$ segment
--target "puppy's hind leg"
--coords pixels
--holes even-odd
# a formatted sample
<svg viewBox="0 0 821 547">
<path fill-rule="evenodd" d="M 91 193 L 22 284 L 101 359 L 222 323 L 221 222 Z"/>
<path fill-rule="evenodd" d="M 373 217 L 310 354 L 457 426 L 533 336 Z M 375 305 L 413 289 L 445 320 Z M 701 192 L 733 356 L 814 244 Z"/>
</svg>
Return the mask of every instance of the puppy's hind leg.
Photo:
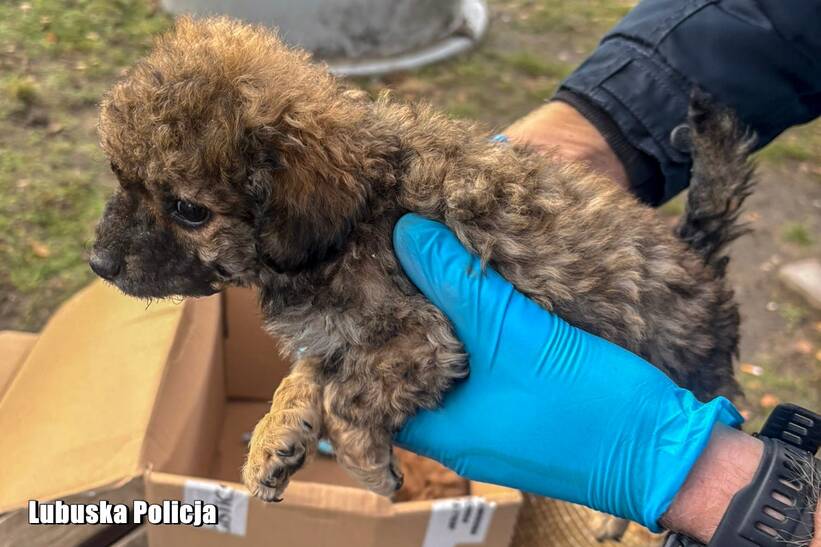
<svg viewBox="0 0 821 547">
<path fill-rule="evenodd" d="M 284 379 L 274 394 L 271 410 L 256 425 L 249 446 L 249 453 L 242 472 L 244 483 L 251 493 L 265 501 L 279 502 L 292 474 L 304 465 L 315 453 L 322 426 L 321 387 L 314 377 L 313 362 L 301 361 L 295 364 L 290 375 Z"/>
<path fill-rule="evenodd" d="M 630 521 L 613 516 L 608 515 L 603 518 L 601 523 L 594 532 L 594 536 L 597 542 L 602 543 L 606 541 L 620 542 L 630 525 Z"/>
<path fill-rule="evenodd" d="M 419 408 L 435 408 L 454 380 L 467 375 L 467 363 L 460 344 L 451 333 L 447 321 L 429 304 L 422 303 L 415 311 L 421 314 L 420 321 L 405 326 L 402 335 L 395 337 L 381 347 L 351 347 L 346 355 L 345 372 L 338 374 L 323 385 L 323 407 L 326 432 L 333 445 L 339 463 L 352 475 L 372 491 L 387 496 L 394 494 L 402 485 L 403 479 L 392 453 L 392 436 Z"/>
<path fill-rule="evenodd" d="M 325 424 L 328 436 L 334 448 L 338 463 L 356 479 L 370 490 L 381 495 L 390 496 L 400 489 L 403 483 L 403 476 L 393 454 L 390 434 L 384 428 L 378 427 L 369 428 L 355 425 L 341 417 L 327 412 L 328 406 L 326 406 Z"/>
</svg>

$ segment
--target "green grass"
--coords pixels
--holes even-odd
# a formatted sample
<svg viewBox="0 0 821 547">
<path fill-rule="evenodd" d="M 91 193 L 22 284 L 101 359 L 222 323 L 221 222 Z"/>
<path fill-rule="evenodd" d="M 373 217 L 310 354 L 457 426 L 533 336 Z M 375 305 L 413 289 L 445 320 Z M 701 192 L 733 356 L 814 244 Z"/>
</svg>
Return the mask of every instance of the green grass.
<svg viewBox="0 0 821 547">
<path fill-rule="evenodd" d="M 158 13 L 151 2 L 128 0 L 34 0 L 26 2 L 5 2 L 0 5 L 0 63 L 12 69 L 0 72 L 0 87 L 15 86 L 15 82 L 28 81 L 53 105 L 59 101 L 62 108 L 93 105 L 116 72 L 129 64 L 150 45 L 153 35 L 169 26 L 170 18 Z"/>
<path fill-rule="evenodd" d="M 526 51 L 520 51 L 506 55 L 502 61 L 515 70 L 520 72 L 527 76 L 534 77 L 542 76 L 555 79 L 560 79 L 569 74 L 572 68 L 571 66 L 561 63 L 553 62 L 546 60 L 544 55 L 540 55 Z"/>
<path fill-rule="evenodd" d="M 664 204 L 658 209 L 663 216 L 678 218 L 684 213 L 686 200 L 686 195 L 682 193 Z"/>
<path fill-rule="evenodd" d="M 783 167 L 790 170 L 796 167 L 821 183 L 821 166 L 818 161 L 821 156 L 821 125 L 818 121 L 790 129 L 756 154 L 757 158 L 764 163 L 778 167 Z M 786 182 L 790 180 L 790 175 L 786 173 Z"/>
<path fill-rule="evenodd" d="M 105 161 L 98 148 L 94 131 L 96 102 L 121 71 L 147 50 L 154 35 L 169 26 L 170 18 L 156 11 L 150 2 L 115 0 L 35 0 L 0 3 L 0 320 L 5 327 L 37 329 L 57 303 L 92 279 L 86 263 L 88 244 L 112 181 Z"/>
<path fill-rule="evenodd" d="M 752 415 L 744 427 L 747 432 L 759 431 L 772 408 L 764 407 L 761 403 L 764 395 L 771 395 L 781 402 L 789 402 L 810 408 L 817 408 L 821 403 L 821 392 L 817 389 L 821 382 L 821 368 L 811 362 L 812 356 L 806 358 L 806 366 L 785 366 L 781 360 L 769 355 L 761 355 L 755 363 L 762 367 L 763 371 L 762 375 L 758 377 L 740 373 L 739 377 Z"/>
<path fill-rule="evenodd" d="M 532 2 L 522 1 L 513 3 L 520 6 L 531 5 L 533 10 L 523 12 L 514 21 L 517 27 L 527 31 L 538 32 L 548 30 L 555 32 L 572 33 L 586 33 L 591 26 L 598 27 L 612 25 L 632 9 L 636 2 L 628 0 L 581 0 L 574 2 L 568 2 L 564 0 L 545 0 L 538 2 Z"/>
<path fill-rule="evenodd" d="M 51 308 L 54 300 L 76 290 L 89 280 L 85 249 L 96 218 L 101 213 L 104 188 L 95 180 L 99 173 L 87 167 L 88 163 L 99 161 L 98 152 L 91 144 L 78 145 L 59 138 L 46 137 L 43 131 L 31 132 L 25 147 L 16 150 L 0 149 L 0 194 L 4 198 L 0 203 L 0 285 L 9 284 L 25 305 L 19 310 L 21 327 L 34 327 L 43 318 L 40 310 Z"/>
<path fill-rule="evenodd" d="M 813 153 L 808 143 L 804 142 L 792 141 L 786 139 L 774 141 L 759 153 L 759 157 L 772 162 L 803 161 L 807 161 L 813 158 Z"/>
<path fill-rule="evenodd" d="M 821 131 L 816 123 L 790 129 L 759 152 L 758 157 L 765 161 L 777 164 L 792 162 L 804 162 L 816 159 L 821 155 Z"/>
<path fill-rule="evenodd" d="M 33 78 L 16 75 L 11 75 L 4 79 L 4 87 L 3 91 L 11 112 L 27 109 L 33 107 L 41 98 L 41 93 L 39 87 Z"/>
<path fill-rule="evenodd" d="M 782 236 L 784 240 L 790 243 L 804 247 L 807 247 L 813 244 L 814 240 L 809 230 L 805 224 L 800 222 L 793 222 L 785 225 L 782 232 Z"/>
<path fill-rule="evenodd" d="M 779 313 L 786 322 L 789 330 L 795 330 L 809 315 L 807 310 L 801 306 L 789 303 L 785 303 L 779 309 Z"/>
<path fill-rule="evenodd" d="M 476 119 L 482 116 L 482 112 L 481 107 L 474 102 L 470 101 L 467 101 L 462 103 L 456 102 L 450 104 L 445 108 L 448 115 L 454 118 L 465 119 Z"/>
<path fill-rule="evenodd" d="M 35 58 L 65 59 L 67 55 L 82 54 L 87 67 L 98 67 L 103 71 L 112 66 L 118 66 L 131 60 L 135 52 L 149 46 L 152 35 L 167 27 L 169 19 L 158 13 L 154 3 L 145 1 L 123 0 L 31 0 L 24 2 L 4 2 L 0 7 L 0 36 L 5 50 Z"/>
</svg>

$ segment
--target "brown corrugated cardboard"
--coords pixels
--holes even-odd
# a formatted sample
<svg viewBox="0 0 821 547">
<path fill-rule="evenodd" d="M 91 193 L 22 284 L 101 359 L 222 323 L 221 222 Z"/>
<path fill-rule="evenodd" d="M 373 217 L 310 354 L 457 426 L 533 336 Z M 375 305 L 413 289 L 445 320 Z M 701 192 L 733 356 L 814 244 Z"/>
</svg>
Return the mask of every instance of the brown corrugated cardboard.
<svg viewBox="0 0 821 547">
<path fill-rule="evenodd" d="M 253 296 L 246 291 L 230 290 L 227 294 L 183 303 L 159 302 L 150 305 L 126 297 L 101 283 L 93 284 L 63 306 L 51 320 L 29 351 L 18 338 L 16 364 L 27 353 L 21 364 L 0 366 L 16 373 L 0 403 L 0 430 L 5 432 L 0 464 L 0 512 L 22 506 L 30 499 L 52 499 L 89 489 L 112 488 L 137 478 L 150 501 L 200 499 L 204 496 L 221 496 L 221 519 L 233 518 L 225 533 L 204 527 L 151 525 L 147 531 L 151 546 L 205 545 L 374 546 L 451 545 L 428 537 L 437 533 L 434 525 L 461 506 L 452 501 L 395 503 L 360 488 L 333 460 L 320 457 L 298 473 L 287 490 L 284 503 L 272 505 L 259 502 L 237 483 L 249 432 L 267 409 L 276 384 L 289 370 L 261 328 Z M 475 544 L 500 547 L 508 544 L 522 497 L 510 489 L 472 483 L 473 504 L 489 517 L 473 538 Z"/>
<path fill-rule="evenodd" d="M 70 525 L 58 524 L 40 524 L 33 526 L 29 524 L 27 507 L 0 515 L 0 547 L 65 547 L 77 545 L 90 546 L 95 545 L 107 545 L 128 534 L 137 528 L 136 524 L 107 525 L 75 524 Z M 129 480 L 97 490 L 82 492 L 60 498 L 67 503 L 78 504 L 96 504 L 103 500 L 113 503 L 130 503 L 134 499 L 145 498 L 143 477 L 134 477 Z"/>
<path fill-rule="evenodd" d="M 0 401 L 14 378 L 21 365 L 33 346 L 37 338 L 37 334 L 15 331 L 0 331 L 0 356 L 2 356 L 2 360 L 0 360 Z"/>
<path fill-rule="evenodd" d="M 273 393 L 272 386 L 278 385 L 288 370 L 289 363 L 280 356 L 273 338 L 264 331 L 261 325 L 261 318 L 254 292 L 249 290 L 229 289 L 224 293 L 225 325 L 225 348 L 226 388 L 229 397 L 239 399 L 270 400 Z"/>
<path fill-rule="evenodd" d="M 227 547 L 282 545 L 292 547 L 420 547 L 424 545 L 430 521 L 433 502 L 425 501 L 391 504 L 389 500 L 360 489 L 297 481 L 289 486 L 287 501 L 276 505 L 266 504 L 254 498 L 248 499 L 247 520 L 244 535 L 222 533 L 203 527 L 149 526 L 149 544 L 153 547 L 189 545 Z M 479 494 L 495 506 L 484 541 L 477 545 L 504 546 L 509 544 L 521 499 L 517 492 L 497 487 L 489 487 Z M 187 477 L 164 474 L 152 474 L 147 485 L 147 497 L 152 501 L 167 499 L 183 499 Z M 239 484 L 221 483 L 230 487 L 241 489 Z M 430 545 L 446 545 L 446 543 L 430 543 Z M 467 545 L 475 542 L 463 542 Z"/>
<path fill-rule="evenodd" d="M 165 371 L 165 357 L 169 354 L 184 307 L 159 301 L 147 311 L 145 302 L 115 296 L 115 289 L 96 282 L 66 303 L 51 319 L 24 362 L 0 403 L 0 431 L 4 431 L 4 445 L 9 448 L 0 452 L 0 511 L 24 504 L 27 499 L 56 497 L 115 482 L 140 471 L 140 454 L 158 386 Z"/>
</svg>

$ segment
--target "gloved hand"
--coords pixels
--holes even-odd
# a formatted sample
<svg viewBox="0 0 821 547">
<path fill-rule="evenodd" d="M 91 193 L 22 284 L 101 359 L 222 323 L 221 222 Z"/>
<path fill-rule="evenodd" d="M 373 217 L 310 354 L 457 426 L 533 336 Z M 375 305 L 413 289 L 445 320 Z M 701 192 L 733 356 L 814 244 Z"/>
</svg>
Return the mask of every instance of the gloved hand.
<svg viewBox="0 0 821 547">
<path fill-rule="evenodd" d="M 440 409 L 420 412 L 408 422 L 395 438 L 398 445 L 437 460 L 466 478 L 503 485 L 580 504 L 638 522 L 657 532 L 658 523 L 707 443 L 717 421 L 734 427 L 743 421 L 729 401 L 720 397 L 705 405 L 643 359 L 607 341 L 572 326 L 528 299 L 489 267 L 483 273 L 479 259 L 467 252 L 445 226 L 410 213 L 399 220 L 394 231 L 395 251 L 406 273 L 422 292 L 449 317 L 469 356 L 470 376 L 447 393 Z"/>
</svg>

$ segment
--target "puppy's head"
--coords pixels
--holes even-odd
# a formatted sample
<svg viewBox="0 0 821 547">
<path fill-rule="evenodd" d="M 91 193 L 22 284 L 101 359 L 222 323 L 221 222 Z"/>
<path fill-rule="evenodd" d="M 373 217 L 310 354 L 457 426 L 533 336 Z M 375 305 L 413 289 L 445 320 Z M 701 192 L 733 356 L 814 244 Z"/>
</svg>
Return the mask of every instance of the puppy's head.
<svg viewBox="0 0 821 547">
<path fill-rule="evenodd" d="M 369 104 L 343 89 L 324 69 L 309 64 L 306 54 L 286 48 L 272 33 L 222 18 L 199 21 L 181 19 L 172 33 L 159 39 L 154 50 L 103 98 L 99 126 L 101 144 L 120 183 L 99 224 L 91 261 L 92 269 L 132 296 L 208 295 L 227 283 L 253 284 L 263 268 L 281 273 L 302 272 L 327 258 L 341 246 L 366 203 L 373 178 L 388 176 L 375 151 L 381 141 L 368 128 Z"/>
</svg>

